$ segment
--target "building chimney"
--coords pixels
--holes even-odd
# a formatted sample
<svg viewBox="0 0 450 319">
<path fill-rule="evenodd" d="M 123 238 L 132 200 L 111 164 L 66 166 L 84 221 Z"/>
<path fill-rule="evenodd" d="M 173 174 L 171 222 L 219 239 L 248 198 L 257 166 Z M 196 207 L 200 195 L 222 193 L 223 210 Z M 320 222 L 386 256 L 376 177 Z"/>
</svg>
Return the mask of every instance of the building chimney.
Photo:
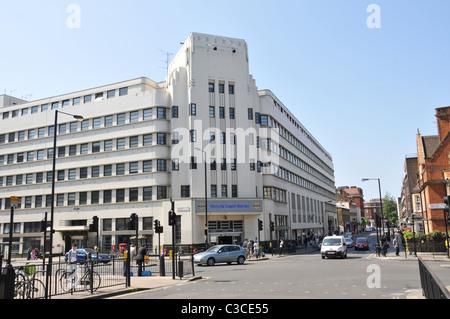
<svg viewBox="0 0 450 319">
<path fill-rule="evenodd" d="M 437 108 L 436 111 L 437 124 L 438 128 L 438 132 L 439 142 L 441 142 L 445 136 L 449 133 L 450 129 L 450 117 L 449 119 L 450 113 L 450 106 L 446 106 L 448 107 Z"/>
</svg>

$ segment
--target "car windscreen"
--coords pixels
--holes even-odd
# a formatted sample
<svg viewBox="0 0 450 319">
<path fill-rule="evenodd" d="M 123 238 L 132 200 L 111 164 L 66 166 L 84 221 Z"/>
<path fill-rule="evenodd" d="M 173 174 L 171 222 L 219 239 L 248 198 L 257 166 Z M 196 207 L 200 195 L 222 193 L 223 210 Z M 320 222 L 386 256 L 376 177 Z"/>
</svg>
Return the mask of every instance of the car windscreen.
<svg viewBox="0 0 450 319">
<path fill-rule="evenodd" d="M 218 246 L 214 246 L 212 247 L 205 251 L 208 252 L 217 252 L 220 247 Z"/>
<path fill-rule="evenodd" d="M 326 238 L 325 240 L 324 238 L 323 245 L 326 246 L 332 246 L 341 245 L 341 239 L 339 238 Z"/>
<path fill-rule="evenodd" d="M 366 239 L 364 238 L 358 238 L 357 241 L 359 243 L 365 243 L 366 241 Z"/>
</svg>

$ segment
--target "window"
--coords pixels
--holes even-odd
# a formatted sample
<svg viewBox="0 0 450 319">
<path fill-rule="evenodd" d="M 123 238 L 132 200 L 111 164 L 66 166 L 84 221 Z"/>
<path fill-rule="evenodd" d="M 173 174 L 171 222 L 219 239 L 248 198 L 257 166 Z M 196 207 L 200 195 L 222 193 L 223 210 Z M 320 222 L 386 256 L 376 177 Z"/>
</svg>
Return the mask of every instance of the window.
<svg viewBox="0 0 450 319">
<path fill-rule="evenodd" d="M 54 102 L 51 104 L 51 109 L 54 110 L 52 109 L 57 109 L 59 105 L 59 102 Z"/>
<path fill-rule="evenodd" d="M 112 201 L 112 190 L 104 190 L 103 193 L 103 203 L 111 203 Z"/>
<path fill-rule="evenodd" d="M 92 95 L 86 95 L 88 96 L 84 96 L 84 103 L 88 103 L 92 101 Z"/>
<path fill-rule="evenodd" d="M 112 165 L 104 165 L 104 170 L 103 175 L 106 176 L 112 176 Z"/>
<path fill-rule="evenodd" d="M 260 118 L 260 125 L 263 126 L 268 126 L 268 116 L 266 115 L 261 115 Z"/>
<path fill-rule="evenodd" d="M 101 118 L 94 118 L 92 122 L 92 127 L 93 129 L 97 129 L 100 128 L 101 124 Z"/>
<path fill-rule="evenodd" d="M 125 189 L 117 189 L 116 192 L 116 203 L 123 202 L 125 201 Z"/>
<path fill-rule="evenodd" d="M 226 170 L 226 158 L 222 158 L 221 163 L 221 170 Z"/>
<path fill-rule="evenodd" d="M 121 164 L 116 164 L 116 175 L 124 175 L 125 173 L 125 164 L 123 163 L 119 163 Z"/>
<path fill-rule="evenodd" d="M 57 180 L 59 181 L 63 181 L 65 178 L 65 171 L 63 170 L 59 170 L 57 174 Z"/>
<path fill-rule="evenodd" d="M 223 94 L 225 90 L 225 84 L 223 83 L 219 83 L 219 93 L 222 93 Z"/>
<path fill-rule="evenodd" d="M 118 138 L 117 141 L 116 149 L 118 150 L 123 149 L 125 149 L 125 138 Z"/>
<path fill-rule="evenodd" d="M 232 197 L 234 198 L 238 197 L 237 185 L 232 185 Z"/>
<path fill-rule="evenodd" d="M 129 174 L 134 174 L 138 173 L 138 162 L 130 162 L 129 165 Z"/>
<path fill-rule="evenodd" d="M 190 141 L 192 142 L 196 142 L 196 131 L 194 130 L 190 130 Z"/>
<path fill-rule="evenodd" d="M 229 111 L 229 118 L 231 119 L 235 119 L 235 110 L 234 108 L 230 108 Z"/>
<path fill-rule="evenodd" d="M 178 106 L 172 106 L 172 118 L 178 118 L 179 114 L 178 113 Z"/>
<path fill-rule="evenodd" d="M 120 113 L 122 114 L 118 114 L 117 117 L 117 125 L 125 124 L 125 113 Z"/>
<path fill-rule="evenodd" d="M 92 191 L 91 194 L 91 204 L 98 204 L 99 202 L 99 191 Z"/>
<path fill-rule="evenodd" d="M 89 147 L 88 143 L 83 143 L 85 144 L 81 144 L 80 147 L 80 154 L 86 154 L 88 153 L 88 149 Z"/>
<path fill-rule="evenodd" d="M 104 151 L 112 151 L 113 145 L 113 141 L 111 140 L 105 140 L 104 143 Z"/>
<path fill-rule="evenodd" d="M 165 186 L 158 186 L 157 189 L 157 200 L 166 199 L 167 197 L 167 187 Z"/>
<path fill-rule="evenodd" d="M 166 145 L 166 134 L 162 133 L 158 133 L 157 136 L 157 144 L 160 145 Z"/>
<path fill-rule="evenodd" d="M 113 116 L 111 115 L 107 116 L 105 116 L 105 127 L 109 127 L 113 126 Z"/>
<path fill-rule="evenodd" d="M 119 91 L 119 96 L 124 96 L 128 94 L 128 87 L 123 87 L 125 88 L 120 88 Z"/>
<path fill-rule="evenodd" d="M 172 161 L 172 171 L 179 171 L 179 159 L 177 158 L 173 158 Z"/>
<path fill-rule="evenodd" d="M 68 205 L 71 206 L 75 205 L 76 193 L 69 193 L 68 196 Z"/>
<path fill-rule="evenodd" d="M 197 169 L 197 166 L 196 157 L 192 156 L 191 159 L 190 164 L 190 168 L 193 169 Z"/>
<path fill-rule="evenodd" d="M 152 118 L 152 109 L 147 109 L 143 110 L 143 120 L 151 120 Z"/>
<path fill-rule="evenodd" d="M 130 148 L 134 148 L 138 147 L 138 138 L 140 137 L 136 136 L 132 136 L 132 138 L 131 136 L 129 142 L 129 146 Z"/>
<path fill-rule="evenodd" d="M 111 90 L 107 91 L 107 98 L 109 99 L 115 97 L 116 92 L 114 91 L 116 90 Z M 101 92 L 102 96 L 103 96 L 103 95 Z M 97 99 L 97 94 L 96 97 Z"/>
<path fill-rule="evenodd" d="M 210 93 L 214 93 L 214 83 L 210 82 L 208 85 L 208 92 Z"/>
<path fill-rule="evenodd" d="M 76 178 L 76 169 L 69 169 L 68 175 L 68 179 L 71 180 L 75 180 Z"/>
<path fill-rule="evenodd" d="M 181 197 L 184 198 L 190 197 L 190 186 L 188 185 L 181 185 Z"/>
<path fill-rule="evenodd" d="M 100 166 L 93 166 L 91 169 L 91 178 L 99 177 L 100 175 Z"/>
<path fill-rule="evenodd" d="M 209 118 L 215 118 L 215 107 L 213 106 L 209 106 Z"/>
<path fill-rule="evenodd" d="M 96 93 L 95 96 L 95 101 L 103 100 L 103 92 L 98 92 L 100 93 Z"/>
<path fill-rule="evenodd" d="M 234 94 L 234 84 L 229 84 L 228 87 L 229 90 L 229 94 Z"/>
<path fill-rule="evenodd" d="M 166 171 L 166 160 L 162 159 L 158 159 L 157 162 L 157 171 Z"/>
<path fill-rule="evenodd" d="M 131 202 L 138 201 L 138 188 L 130 188 L 129 191 L 129 201 Z"/>
<path fill-rule="evenodd" d="M 64 194 L 57 194 L 57 206 L 64 206 Z"/>
<path fill-rule="evenodd" d="M 152 160 L 145 160 L 147 161 L 143 161 L 143 172 L 152 172 Z"/>
<path fill-rule="evenodd" d="M 253 108 L 248 108 L 248 120 L 253 120 Z"/>
<path fill-rule="evenodd" d="M 213 198 L 217 198 L 217 185 L 211 185 L 211 197 Z"/>
<path fill-rule="evenodd" d="M 152 134 L 147 134 L 143 136 L 143 146 L 151 146 L 152 144 Z"/>
<path fill-rule="evenodd" d="M 92 145 L 92 153 L 96 153 L 100 152 L 100 142 L 93 142 Z"/>
<path fill-rule="evenodd" d="M 221 185 L 221 197 L 227 197 L 227 185 Z"/>
<path fill-rule="evenodd" d="M 225 117 L 225 108 L 223 107 L 219 107 L 219 117 L 220 119 L 224 119 Z"/>
<path fill-rule="evenodd" d="M 84 168 L 80 168 L 80 179 L 84 179 L 87 178 L 88 174 L 88 168 L 86 167 L 82 167 Z"/>
<path fill-rule="evenodd" d="M 166 109 L 161 107 L 158 107 L 157 110 L 157 118 L 160 119 L 166 119 Z"/>
<path fill-rule="evenodd" d="M 83 120 L 81 123 L 81 130 L 84 131 L 88 130 L 89 128 L 89 120 Z"/>
<path fill-rule="evenodd" d="M 152 200 L 152 187 L 144 187 L 143 190 L 143 198 L 144 202 L 146 200 Z"/>
<path fill-rule="evenodd" d="M 130 123 L 138 122 L 139 118 L 139 111 L 132 111 L 134 112 L 130 112 Z"/>
<path fill-rule="evenodd" d="M 190 113 L 188 113 L 192 116 L 196 116 L 196 104 L 192 103 L 190 105 Z"/>
<path fill-rule="evenodd" d="M 70 125 L 70 131 L 71 133 L 76 132 L 77 132 L 78 126 L 78 122 L 71 122 Z"/>
<path fill-rule="evenodd" d="M 69 100 L 66 100 L 62 101 L 62 108 L 68 107 L 70 103 Z"/>
</svg>

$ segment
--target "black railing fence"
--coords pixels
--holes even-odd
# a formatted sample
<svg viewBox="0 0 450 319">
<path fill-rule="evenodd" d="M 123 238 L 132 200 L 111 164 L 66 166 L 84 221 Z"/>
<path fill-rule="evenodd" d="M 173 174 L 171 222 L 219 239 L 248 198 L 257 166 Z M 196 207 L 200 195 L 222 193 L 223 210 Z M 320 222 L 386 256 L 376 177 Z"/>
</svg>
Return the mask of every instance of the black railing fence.
<svg viewBox="0 0 450 319">
<path fill-rule="evenodd" d="M 42 261 L 34 263 L 25 263 L 24 265 L 9 267 L 3 263 L 0 274 L 0 299 L 49 299 L 53 296 L 68 294 L 75 294 L 82 291 L 93 293 L 102 289 L 115 286 L 126 286 L 130 283 L 128 275 L 138 276 L 138 267 L 135 259 L 129 262 L 129 272 L 127 272 L 127 261 L 122 254 L 113 256 L 106 260 L 91 260 L 69 264 L 63 260 L 53 263 L 47 277 L 48 264 L 43 265 Z M 194 275 L 193 254 L 175 254 L 175 262 L 167 256 L 147 255 L 142 268 L 144 276 L 174 276 L 181 278 L 189 274 Z M 48 281 L 48 289 L 45 288 Z"/>
<path fill-rule="evenodd" d="M 422 289 L 423 289 L 423 293 L 426 299 L 450 299 L 450 293 L 445 286 L 439 279 L 429 266 L 419 257 L 418 259 L 420 276 Z"/>
</svg>

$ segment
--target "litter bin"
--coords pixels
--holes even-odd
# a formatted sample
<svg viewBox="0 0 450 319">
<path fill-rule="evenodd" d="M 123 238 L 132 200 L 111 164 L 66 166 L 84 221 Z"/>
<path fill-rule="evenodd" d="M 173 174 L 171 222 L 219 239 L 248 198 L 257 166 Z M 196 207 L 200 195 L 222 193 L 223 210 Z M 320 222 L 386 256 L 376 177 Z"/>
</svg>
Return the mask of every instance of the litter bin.
<svg viewBox="0 0 450 319">
<path fill-rule="evenodd" d="M 11 265 L 7 265 L 2 271 L 0 275 L 0 299 L 14 299 L 14 290 L 15 276 L 15 272 Z"/>
<path fill-rule="evenodd" d="M 183 276 L 183 262 L 184 261 L 180 260 L 178 262 L 178 267 L 177 271 L 178 273 L 178 277 L 182 278 Z"/>
</svg>

